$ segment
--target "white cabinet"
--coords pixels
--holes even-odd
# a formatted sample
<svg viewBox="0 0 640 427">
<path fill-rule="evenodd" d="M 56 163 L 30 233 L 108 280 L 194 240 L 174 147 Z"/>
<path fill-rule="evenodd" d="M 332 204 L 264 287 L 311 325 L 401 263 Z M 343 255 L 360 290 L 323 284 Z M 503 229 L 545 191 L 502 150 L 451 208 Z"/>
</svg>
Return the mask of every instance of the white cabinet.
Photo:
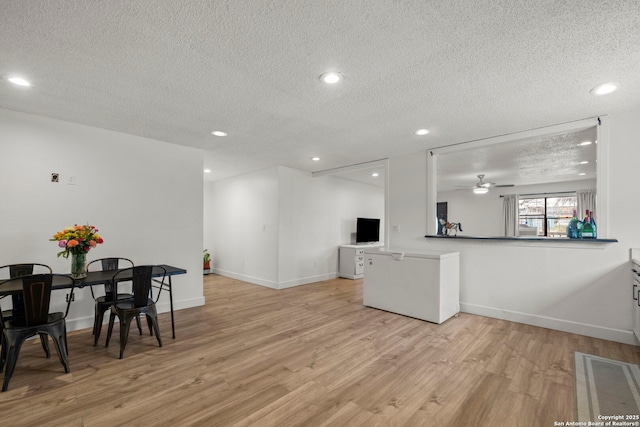
<svg viewBox="0 0 640 427">
<path fill-rule="evenodd" d="M 363 289 L 363 301 L 364 305 L 440 324 L 459 312 L 459 252 L 449 252 L 409 253 L 385 250 L 371 251 L 365 250 L 365 271 Z"/>
<path fill-rule="evenodd" d="M 363 277 L 364 273 L 364 255 L 365 249 L 376 248 L 382 247 L 381 243 L 376 245 L 343 245 L 339 246 L 339 277 L 351 279 L 358 279 Z"/>
</svg>

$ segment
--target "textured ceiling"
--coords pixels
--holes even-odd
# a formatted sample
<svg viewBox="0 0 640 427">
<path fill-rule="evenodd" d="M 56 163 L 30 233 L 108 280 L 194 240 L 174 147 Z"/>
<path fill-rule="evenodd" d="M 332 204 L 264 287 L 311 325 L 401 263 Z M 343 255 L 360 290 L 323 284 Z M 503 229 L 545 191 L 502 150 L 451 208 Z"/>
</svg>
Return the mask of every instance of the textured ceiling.
<svg viewBox="0 0 640 427">
<path fill-rule="evenodd" d="M 479 174 L 485 174 L 483 181 L 501 185 L 511 185 L 520 186 L 586 180 L 596 178 L 596 142 L 597 132 L 595 126 L 584 130 L 541 137 L 523 139 L 438 155 L 437 160 L 437 175 L 438 191 L 448 191 L 457 189 L 463 186 L 472 187 L 477 183 Z M 592 144 L 583 146 L 579 144 L 588 141 Z M 589 163 L 579 164 L 585 161 Z"/>
<path fill-rule="evenodd" d="M 289 2 L 264 0 L 255 2 L 188 0 L 156 2 L 145 0 L 82 1 L 60 0 L 1 0 L 0 5 L 0 75 L 22 74 L 35 85 L 27 90 L 0 81 L 0 108 L 26 112 L 205 149 L 205 166 L 213 170 L 207 179 L 217 179 L 276 165 L 316 171 L 400 155 L 444 145 L 640 108 L 640 4 L 637 0 L 535 1 L 436 1 L 422 0 Z M 590 88 L 610 80 L 622 83 L 622 89 L 603 98 L 589 95 Z M 335 86 L 322 85 L 317 76 L 330 69 L 344 73 L 344 80 Z M 215 138 L 209 132 L 219 129 L 229 133 L 229 137 Z M 432 133 L 421 138 L 412 132 L 427 127 Z M 309 161 L 315 155 L 323 159 L 319 162 Z"/>
</svg>

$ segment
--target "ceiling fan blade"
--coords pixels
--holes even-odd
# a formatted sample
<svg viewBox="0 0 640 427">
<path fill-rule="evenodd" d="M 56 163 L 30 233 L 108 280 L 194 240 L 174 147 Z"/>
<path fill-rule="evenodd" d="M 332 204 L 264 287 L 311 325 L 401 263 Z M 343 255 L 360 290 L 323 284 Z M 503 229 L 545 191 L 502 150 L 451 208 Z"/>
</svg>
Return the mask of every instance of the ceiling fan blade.
<svg viewBox="0 0 640 427">
<path fill-rule="evenodd" d="M 495 188 L 504 187 L 512 187 L 515 185 L 513 184 L 509 184 L 499 185 L 494 182 L 487 182 L 483 181 L 483 179 L 485 175 L 478 175 L 479 181 L 474 184 L 475 185 L 467 186 L 457 185 L 456 188 L 461 189 L 469 189 L 484 188 L 488 188 L 486 189 L 497 187 Z"/>
</svg>

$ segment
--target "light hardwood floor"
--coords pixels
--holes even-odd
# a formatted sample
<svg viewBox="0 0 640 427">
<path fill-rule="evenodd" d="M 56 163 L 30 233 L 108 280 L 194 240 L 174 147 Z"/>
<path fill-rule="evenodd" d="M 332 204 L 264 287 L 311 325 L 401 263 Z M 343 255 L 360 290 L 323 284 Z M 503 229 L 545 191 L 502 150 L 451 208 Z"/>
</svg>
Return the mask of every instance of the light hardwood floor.
<svg viewBox="0 0 640 427">
<path fill-rule="evenodd" d="M 177 339 L 171 340 L 169 315 L 160 315 L 164 347 L 158 348 L 154 338 L 132 330 L 124 359 L 119 361 L 117 330 L 108 349 L 93 346 L 90 329 L 69 333 L 71 374 L 65 374 L 55 354 L 45 360 L 38 339 L 25 344 L 8 392 L 0 393 L 0 421 L 3 426 L 32 426 L 55 425 L 86 426 L 144 425 L 266 426 L 553 426 L 555 421 L 575 421 L 573 354 L 574 350 L 633 363 L 640 363 L 637 347 L 463 313 L 439 326 L 434 324 L 362 306 L 362 280 L 337 279 L 278 291 L 215 275 L 205 276 L 206 306 L 176 312 Z"/>
</svg>

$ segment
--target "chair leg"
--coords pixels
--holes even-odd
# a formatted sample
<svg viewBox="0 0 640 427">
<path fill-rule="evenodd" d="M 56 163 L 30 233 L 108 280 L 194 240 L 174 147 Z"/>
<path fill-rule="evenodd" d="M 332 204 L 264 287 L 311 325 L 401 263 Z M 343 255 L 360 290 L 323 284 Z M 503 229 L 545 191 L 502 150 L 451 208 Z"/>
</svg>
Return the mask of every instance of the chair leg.
<svg viewBox="0 0 640 427">
<path fill-rule="evenodd" d="M 108 329 L 107 337 L 106 338 L 105 347 L 108 347 L 112 332 L 115 318 L 116 315 L 114 311 L 112 309 L 110 316 L 109 324 Z"/>
<path fill-rule="evenodd" d="M 92 331 L 92 335 L 95 335 L 96 333 L 98 318 L 98 306 L 97 301 L 96 304 L 94 306 L 94 321 Z"/>
<path fill-rule="evenodd" d="M 14 346 L 10 346 L 7 350 L 7 355 L 6 368 L 2 390 L 3 392 L 7 391 L 9 383 L 14 371 L 21 347 L 23 340 L 18 340 Z"/>
<path fill-rule="evenodd" d="M 66 318 L 65 321 L 63 325 L 63 329 L 64 335 L 63 333 L 64 343 L 65 353 L 68 360 L 69 350 L 67 338 L 66 322 Z"/>
<path fill-rule="evenodd" d="M 69 349 L 68 345 L 66 329 L 66 321 L 65 319 L 64 336 L 64 343 L 66 354 L 67 358 L 69 354 Z"/>
<path fill-rule="evenodd" d="M 6 362 L 6 342 L 5 337 L 3 332 L 2 334 L 1 340 L 0 357 L 0 373 L 4 371 L 4 367 Z"/>
<path fill-rule="evenodd" d="M 49 347 L 48 338 L 46 334 L 39 334 L 41 343 L 46 356 L 46 358 L 50 358 L 50 351 Z"/>
<path fill-rule="evenodd" d="M 93 335 L 94 335 L 94 347 L 97 346 L 98 341 L 101 334 L 102 324 L 104 319 L 104 315 L 109 308 L 102 309 L 102 307 L 99 307 L 99 304 L 96 304 Z"/>
<path fill-rule="evenodd" d="M 94 334 L 93 332 L 94 337 L 94 341 L 93 346 L 96 347 L 101 333 L 101 329 L 102 325 L 100 323 L 99 327 L 97 324 L 98 320 L 96 317 L 94 327 Z"/>
<path fill-rule="evenodd" d="M 68 360 L 68 351 L 65 343 L 66 339 L 66 330 L 63 330 L 63 332 L 60 336 L 56 335 L 52 335 L 52 339 L 56 347 L 60 362 L 61 362 L 64 368 L 66 373 L 69 373 L 70 371 Z"/>
<path fill-rule="evenodd" d="M 153 336 L 153 325 L 151 321 L 149 315 L 145 316 L 147 321 L 147 325 L 149 330 L 150 336 Z"/>
<path fill-rule="evenodd" d="M 162 347 L 162 341 L 160 333 L 159 328 L 157 317 L 157 312 L 154 310 L 149 313 L 146 313 L 147 317 L 148 320 L 152 323 L 155 333 L 159 346 L 160 347 Z"/>
<path fill-rule="evenodd" d="M 131 317 L 125 315 L 120 317 L 120 354 L 119 358 L 122 359 L 127 342 L 130 328 Z"/>
<path fill-rule="evenodd" d="M 140 315 L 137 315 L 136 317 L 136 321 L 140 336 L 141 334 L 142 336 L 142 330 L 140 318 Z"/>
</svg>

